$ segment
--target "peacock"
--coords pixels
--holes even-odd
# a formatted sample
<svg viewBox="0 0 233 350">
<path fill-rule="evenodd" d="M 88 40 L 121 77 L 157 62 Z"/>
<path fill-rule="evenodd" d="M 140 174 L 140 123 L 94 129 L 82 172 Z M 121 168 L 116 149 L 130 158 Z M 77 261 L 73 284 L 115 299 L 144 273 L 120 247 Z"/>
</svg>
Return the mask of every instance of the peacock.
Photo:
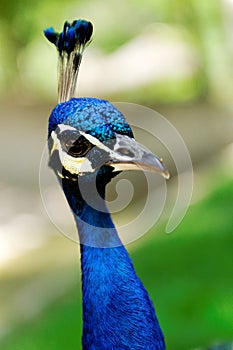
<svg viewBox="0 0 233 350">
<path fill-rule="evenodd" d="M 113 223 L 105 201 L 106 185 L 123 170 L 142 170 L 156 172 L 168 179 L 169 174 L 161 159 L 156 156 L 135 141 L 133 133 L 123 114 L 106 100 L 94 98 L 74 98 L 78 73 L 84 50 L 91 40 L 93 31 L 93 26 L 91 22 L 79 19 L 70 23 L 65 21 L 62 33 L 58 33 L 51 27 L 44 31 L 46 38 L 56 46 L 59 58 L 58 103 L 51 113 L 48 125 L 49 166 L 53 169 L 60 183 L 73 214 L 77 226 L 80 244 L 81 257 L 83 325 L 82 346 L 83 350 L 143 350 L 165 350 L 165 341 L 152 302 L 144 286 L 135 271 L 134 267 L 127 251 L 120 239 Z"/>
</svg>

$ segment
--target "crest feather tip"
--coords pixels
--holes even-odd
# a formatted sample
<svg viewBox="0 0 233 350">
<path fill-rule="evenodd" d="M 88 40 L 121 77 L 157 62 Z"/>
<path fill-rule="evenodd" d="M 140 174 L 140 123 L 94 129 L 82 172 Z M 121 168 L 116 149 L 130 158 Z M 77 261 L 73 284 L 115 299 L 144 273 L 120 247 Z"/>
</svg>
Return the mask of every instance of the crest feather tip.
<svg viewBox="0 0 233 350">
<path fill-rule="evenodd" d="M 93 31 L 93 26 L 91 22 L 81 19 L 75 20 L 71 23 L 65 21 L 62 32 L 60 33 L 55 32 L 54 28 L 50 27 L 44 30 L 44 35 L 51 43 L 55 45 L 58 51 L 59 55 L 58 80 L 58 98 L 59 102 L 63 102 L 67 101 L 71 98 L 74 97 L 78 74 L 79 68 L 82 58 L 83 53 L 86 46 L 90 43 Z"/>
</svg>

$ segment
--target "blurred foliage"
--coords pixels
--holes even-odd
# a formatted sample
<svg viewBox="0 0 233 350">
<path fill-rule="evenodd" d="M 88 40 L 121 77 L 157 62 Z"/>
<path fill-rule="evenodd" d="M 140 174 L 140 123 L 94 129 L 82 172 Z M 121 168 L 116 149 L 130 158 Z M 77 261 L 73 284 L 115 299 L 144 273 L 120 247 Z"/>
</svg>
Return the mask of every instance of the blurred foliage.
<svg viewBox="0 0 233 350">
<path fill-rule="evenodd" d="M 203 78 L 203 77 L 200 73 L 187 78 L 179 79 L 165 79 L 149 84 L 140 86 L 139 88 L 128 90 L 126 94 L 123 93 L 110 95 L 110 99 L 113 101 L 120 101 L 124 98 L 124 102 L 144 104 L 146 105 L 150 104 L 153 106 L 155 102 L 166 105 L 180 103 L 184 103 L 195 100 L 199 96 L 200 98 L 206 89 L 206 83 Z"/>
<path fill-rule="evenodd" d="M 132 255 L 138 273 L 149 292 L 155 304 L 166 339 L 168 349 L 177 350 L 186 350 L 209 345 L 218 342 L 232 340 L 232 291 L 233 287 L 232 272 L 232 251 L 233 237 L 232 233 L 233 221 L 232 213 L 233 185 L 232 181 L 222 179 L 222 184 L 209 196 L 197 204 L 191 207 L 184 220 L 172 235 L 164 235 L 162 229 L 158 232 L 152 231 Z M 1 350 L 32 350 L 47 349 L 51 350 L 68 349 L 81 349 L 80 341 L 81 335 L 81 301 L 80 286 L 67 293 L 32 321 L 22 324 L 1 343 Z"/>
<path fill-rule="evenodd" d="M 0 55 L 0 88 L 5 95 L 18 92 L 20 88 L 25 88 L 23 82 L 26 78 L 23 73 L 27 64 L 25 54 L 31 51 L 34 56 L 43 54 L 38 47 L 38 52 L 33 51 L 32 47 L 43 41 L 42 30 L 51 25 L 59 29 L 66 18 L 71 19 L 78 17 L 88 18 L 94 22 L 96 35 L 93 45 L 108 53 L 116 49 L 120 46 L 141 33 L 144 28 L 152 23 L 167 23 L 188 33 L 186 39 L 198 50 L 201 62 L 199 76 L 202 76 L 202 90 L 196 88 L 196 98 L 210 96 L 212 100 L 228 102 L 233 93 L 231 61 L 227 44 L 224 20 L 221 0 L 172 0 L 146 0 L 142 3 L 138 0 L 117 1 L 111 0 L 107 2 L 102 0 L 75 1 L 71 0 L 67 1 L 55 0 L 48 1 L 10 0 L 6 2 L 1 1 L 0 24 L 0 37 L 2 48 Z M 166 99 L 166 89 L 161 89 L 165 93 L 155 97 L 158 101 Z M 175 91 L 173 96 L 171 96 L 171 100 L 183 102 L 186 98 L 180 100 Z M 162 85 L 169 87 L 169 80 Z M 39 87 L 36 93 L 40 92 Z"/>
</svg>

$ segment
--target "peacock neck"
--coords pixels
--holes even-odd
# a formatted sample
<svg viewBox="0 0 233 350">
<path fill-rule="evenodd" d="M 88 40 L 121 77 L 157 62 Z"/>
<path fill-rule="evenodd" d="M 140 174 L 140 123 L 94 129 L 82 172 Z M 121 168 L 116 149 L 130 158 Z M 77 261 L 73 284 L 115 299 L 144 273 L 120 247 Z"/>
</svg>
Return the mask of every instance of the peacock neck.
<svg viewBox="0 0 233 350">
<path fill-rule="evenodd" d="M 130 258 L 118 235 L 106 206 L 104 192 L 97 198 L 93 192 L 90 197 L 84 199 L 76 184 L 74 189 L 64 182 L 63 187 L 68 201 L 73 211 L 77 225 L 80 239 L 82 278 L 83 310 L 83 349 L 88 350 L 130 350 L 164 350 L 165 348 L 163 336 L 151 301 L 143 285 L 137 276 Z"/>
<path fill-rule="evenodd" d="M 79 182 L 79 184 L 65 180 L 62 183 L 64 192 L 71 208 L 77 225 L 80 243 L 87 246 L 99 248 L 107 248 L 121 246 L 122 244 L 112 221 L 111 216 L 105 202 L 105 187 L 97 188 L 90 182 Z"/>
</svg>

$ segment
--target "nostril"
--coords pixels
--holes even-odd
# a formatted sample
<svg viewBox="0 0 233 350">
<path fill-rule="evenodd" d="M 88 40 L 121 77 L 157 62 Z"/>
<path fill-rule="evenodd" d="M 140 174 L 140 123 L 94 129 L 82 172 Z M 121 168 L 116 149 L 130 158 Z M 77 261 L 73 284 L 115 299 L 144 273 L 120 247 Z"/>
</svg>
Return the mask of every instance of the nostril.
<svg viewBox="0 0 233 350">
<path fill-rule="evenodd" d="M 130 149 L 121 147 L 122 148 L 120 148 L 116 151 L 122 155 L 130 157 L 134 157 L 135 156 L 134 154 Z"/>
</svg>

